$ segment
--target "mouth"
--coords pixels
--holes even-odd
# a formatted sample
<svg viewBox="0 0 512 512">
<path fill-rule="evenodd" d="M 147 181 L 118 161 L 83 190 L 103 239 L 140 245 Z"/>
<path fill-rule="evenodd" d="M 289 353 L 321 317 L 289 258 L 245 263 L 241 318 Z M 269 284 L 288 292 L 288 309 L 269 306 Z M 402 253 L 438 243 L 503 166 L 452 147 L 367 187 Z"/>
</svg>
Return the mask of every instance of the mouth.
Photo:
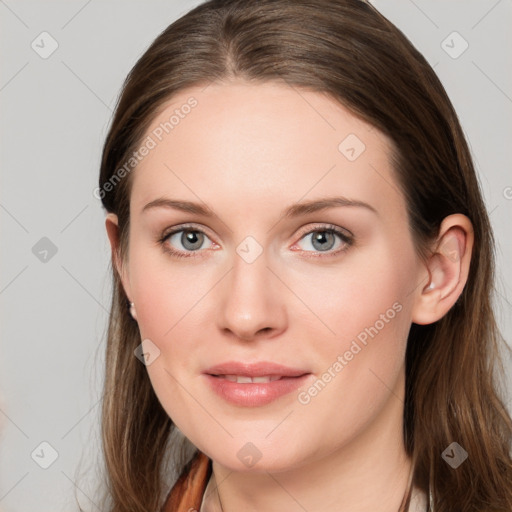
<svg viewBox="0 0 512 512">
<path fill-rule="evenodd" d="M 283 376 L 276 375 L 270 376 L 259 376 L 251 377 L 243 375 L 211 375 L 214 377 L 225 379 L 231 382 L 236 382 L 240 384 L 251 383 L 266 383 L 275 381 L 283 378 Z"/>
<path fill-rule="evenodd" d="M 228 362 L 208 369 L 204 374 L 210 388 L 220 397 L 234 405 L 246 407 L 255 407 L 268 404 L 290 393 L 305 384 L 311 373 L 302 369 L 292 368 L 268 362 L 264 362 L 248 364 L 236 362 Z"/>
<path fill-rule="evenodd" d="M 241 378 L 267 378 L 272 380 L 276 380 L 280 378 L 293 377 L 298 377 L 310 372 L 303 369 L 295 368 L 268 361 L 263 361 L 250 363 L 246 363 L 237 361 L 228 361 L 214 366 L 207 369 L 205 373 L 213 376 L 229 378 L 231 380 Z"/>
</svg>

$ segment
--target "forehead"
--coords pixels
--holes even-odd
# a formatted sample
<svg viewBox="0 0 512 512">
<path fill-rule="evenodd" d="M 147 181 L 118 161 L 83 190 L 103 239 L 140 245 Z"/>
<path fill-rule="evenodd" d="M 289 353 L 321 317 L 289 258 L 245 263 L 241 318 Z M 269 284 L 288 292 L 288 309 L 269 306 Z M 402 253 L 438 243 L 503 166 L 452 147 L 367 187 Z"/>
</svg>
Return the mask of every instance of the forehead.
<svg viewBox="0 0 512 512">
<path fill-rule="evenodd" d="M 173 96 L 159 111 L 146 133 L 144 141 L 149 149 L 134 171 L 131 203 L 134 210 L 140 211 L 146 203 L 159 197 L 170 196 L 196 201 L 201 200 L 215 208 L 226 201 L 237 203 L 247 211 L 258 211 L 264 208 L 296 202 L 303 197 L 308 199 L 335 193 L 372 203 L 385 209 L 390 198 L 397 208 L 404 205 L 390 163 L 391 142 L 378 130 L 353 115 L 342 105 L 326 95 L 278 83 L 255 84 L 238 81 L 186 89 Z"/>
</svg>

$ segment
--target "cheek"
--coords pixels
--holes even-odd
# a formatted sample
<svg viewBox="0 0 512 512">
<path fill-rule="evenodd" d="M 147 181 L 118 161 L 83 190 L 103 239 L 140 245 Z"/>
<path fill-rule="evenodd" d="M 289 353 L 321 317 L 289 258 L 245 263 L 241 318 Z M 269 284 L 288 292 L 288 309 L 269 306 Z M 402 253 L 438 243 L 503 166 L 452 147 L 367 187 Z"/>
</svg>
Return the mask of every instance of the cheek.
<svg viewBox="0 0 512 512">
<path fill-rule="evenodd" d="M 191 273 L 185 265 L 176 265 L 164 256 L 141 255 L 138 259 L 135 254 L 132 259 L 133 267 L 131 283 L 133 292 L 137 299 L 137 318 L 142 339 L 150 339 L 160 352 L 158 357 L 146 368 L 154 391 L 165 411 L 178 427 L 188 433 L 199 430 L 197 437 L 202 438 L 205 434 L 200 431 L 204 422 L 195 423 L 194 419 L 201 415 L 201 410 L 188 394 L 193 388 L 190 381 L 190 375 L 196 374 L 196 354 L 198 335 L 197 316 L 200 312 L 202 305 L 200 298 L 206 293 L 204 281 Z"/>
<path fill-rule="evenodd" d="M 393 243 L 377 245 L 371 254 L 363 251 L 325 279 L 326 286 L 321 288 L 315 280 L 306 281 L 302 293 L 307 293 L 308 302 L 322 321 L 322 342 L 311 347 L 320 371 L 319 393 L 314 389 L 306 389 L 301 403 L 312 402 L 305 409 L 315 410 L 320 418 L 324 412 L 331 418 L 325 417 L 323 421 L 333 421 L 337 428 L 349 418 L 356 424 L 366 422 L 383 404 L 396 384 L 404 363 L 408 332 L 411 324 L 412 295 L 410 282 L 414 282 L 415 268 L 412 248 L 403 243 L 403 254 L 397 255 Z M 314 339 L 312 328 L 309 336 Z M 331 404 L 337 404 L 334 411 Z"/>
<path fill-rule="evenodd" d="M 350 349 L 351 343 L 354 339 L 359 339 L 363 345 L 365 341 L 375 338 L 381 339 L 386 338 L 389 347 L 402 343 L 410 325 L 410 317 L 408 313 L 413 296 L 410 292 L 415 270 L 413 254 L 409 253 L 398 256 L 393 249 L 393 243 L 374 244 L 374 251 L 362 250 L 354 253 L 340 263 L 339 267 L 333 267 L 322 275 L 302 273 L 301 278 L 293 281 L 297 285 L 294 289 L 300 297 L 305 297 L 305 301 L 315 314 L 314 323 L 317 338 L 320 332 L 324 341 L 315 348 L 333 356 Z"/>
<path fill-rule="evenodd" d="M 187 269 L 185 265 L 173 262 L 164 254 L 160 254 L 156 251 L 144 251 L 140 249 L 139 253 L 135 250 L 131 256 L 131 262 L 130 271 L 133 294 L 137 299 L 136 310 L 142 337 L 154 339 L 157 344 L 172 338 L 175 332 L 187 326 L 187 313 L 198 301 L 202 293 L 200 289 L 202 280 Z"/>
<path fill-rule="evenodd" d="M 317 314 L 336 334 L 326 332 L 321 341 L 310 348 L 316 359 L 319 372 L 311 386 L 304 389 L 297 399 L 301 405 L 296 418 L 308 435 L 314 436 L 318 425 L 322 425 L 324 449 L 328 452 L 338 443 L 343 444 L 363 430 L 375 419 L 387 404 L 396 400 L 395 407 L 401 407 L 401 402 L 392 395 L 400 396 L 401 391 L 397 388 L 403 367 L 410 323 L 411 299 L 409 281 L 413 269 L 393 258 L 391 253 L 384 252 L 370 264 L 352 266 L 350 275 L 341 275 L 330 281 L 327 295 L 308 295 L 318 305 Z"/>
</svg>

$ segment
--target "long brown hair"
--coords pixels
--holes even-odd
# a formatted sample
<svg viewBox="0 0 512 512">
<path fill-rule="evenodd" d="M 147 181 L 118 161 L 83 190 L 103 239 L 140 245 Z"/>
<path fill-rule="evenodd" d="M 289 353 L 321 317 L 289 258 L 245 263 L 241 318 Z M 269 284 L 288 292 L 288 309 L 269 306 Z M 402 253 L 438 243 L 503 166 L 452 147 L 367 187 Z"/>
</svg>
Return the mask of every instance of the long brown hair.
<svg viewBox="0 0 512 512">
<path fill-rule="evenodd" d="M 388 136 L 394 144 L 393 159 L 396 178 L 407 201 L 410 228 L 419 256 L 425 257 L 443 219 L 453 213 L 464 213 L 472 221 L 475 239 L 468 281 L 458 301 L 443 318 L 431 325 L 411 325 L 406 354 L 406 392 L 403 433 L 406 449 L 413 462 L 413 484 L 426 492 L 431 489 L 435 512 L 512 511 L 512 424 L 500 387 L 504 374 L 498 350 L 506 347 L 498 330 L 492 307 L 494 288 L 494 239 L 468 146 L 452 104 L 434 71 L 406 37 L 371 5 L 360 0 L 211 0 L 198 6 L 166 28 L 136 63 L 125 82 L 103 150 L 98 191 L 105 209 L 118 215 L 120 240 L 119 259 L 125 261 L 128 247 L 129 205 L 133 171 L 118 172 L 138 148 L 157 112 L 174 94 L 191 86 L 237 78 L 256 83 L 279 81 L 294 87 L 325 93 Z M 170 489 L 169 466 L 179 473 L 191 455 L 189 444 L 177 431 L 154 393 L 145 368 L 132 354 L 141 341 L 137 324 L 129 315 L 126 297 L 116 270 L 112 267 L 113 293 L 108 331 L 102 416 L 102 439 L 107 485 L 105 496 L 110 512 L 158 511 Z M 442 459 L 442 452 L 454 441 L 467 451 L 469 459 L 455 470 Z"/>
</svg>

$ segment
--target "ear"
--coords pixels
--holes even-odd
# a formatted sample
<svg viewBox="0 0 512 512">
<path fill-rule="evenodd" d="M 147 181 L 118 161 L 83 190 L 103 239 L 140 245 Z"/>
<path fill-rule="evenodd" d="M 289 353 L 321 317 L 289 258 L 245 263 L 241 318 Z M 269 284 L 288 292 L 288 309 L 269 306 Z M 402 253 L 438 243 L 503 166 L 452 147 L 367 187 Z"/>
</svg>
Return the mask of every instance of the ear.
<svg viewBox="0 0 512 512">
<path fill-rule="evenodd" d="M 128 272 L 120 256 L 119 230 L 118 223 L 118 218 L 116 214 L 108 213 L 105 220 L 106 231 L 111 245 L 112 263 L 120 277 L 126 295 L 129 300 L 131 300 L 131 290 L 129 280 Z"/>
<path fill-rule="evenodd" d="M 445 218 L 441 224 L 438 236 L 432 248 L 432 253 L 428 260 L 422 279 L 423 284 L 416 292 L 416 296 L 412 312 L 412 322 L 422 325 L 434 323 L 445 315 L 455 303 L 461 294 L 468 278 L 472 251 L 474 240 L 474 234 L 472 224 L 467 216 L 460 214 L 454 214 Z"/>
</svg>

